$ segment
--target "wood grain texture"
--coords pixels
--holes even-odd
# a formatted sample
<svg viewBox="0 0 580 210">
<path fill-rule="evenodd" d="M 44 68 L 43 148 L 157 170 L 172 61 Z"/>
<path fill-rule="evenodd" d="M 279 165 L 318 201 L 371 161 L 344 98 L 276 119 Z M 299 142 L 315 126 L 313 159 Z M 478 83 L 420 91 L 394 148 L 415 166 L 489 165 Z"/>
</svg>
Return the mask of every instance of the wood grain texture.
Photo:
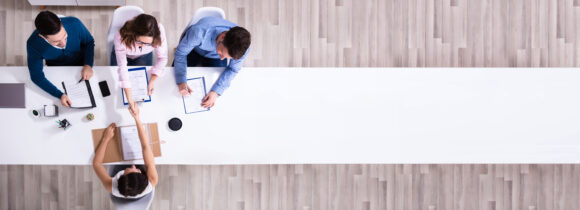
<svg viewBox="0 0 580 210">
<path fill-rule="evenodd" d="M 156 16 L 166 28 L 171 61 L 180 35 L 197 9 L 204 6 L 216 6 L 224 9 L 227 19 L 247 28 L 253 35 L 251 52 L 244 66 L 259 67 L 499 67 L 565 67 L 580 66 L 580 3 L 576 0 L 370 0 L 247 0 L 243 1 L 221 0 L 177 0 L 165 1 L 143 0 L 128 0 L 126 4 L 140 6 L 148 13 Z M 40 8 L 31 6 L 27 1 L 13 0 L 2 0 L 0 4 L 0 65 L 26 65 L 26 40 L 34 28 L 33 21 Z M 45 8 L 67 16 L 79 17 L 92 33 L 96 41 L 95 65 L 107 65 L 106 38 L 114 7 L 55 7 L 49 6 Z"/>
<path fill-rule="evenodd" d="M 233 209 L 254 210 L 308 209 L 331 210 L 411 210 L 418 209 L 435 210 L 442 209 L 449 210 L 482 209 L 508 210 L 515 209 L 559 210 L 580 209 L 578 198 L 580 187 L 580 165 L 522 164 L 501 165 L 471 164 L 455 165 L 451 164 L 411 165 L 407 164 L 371 165 L 362 164 L 348 165 L 223 165 L 219 166 L 181 165 L 157 165 L 160 179 L 151 209 L 200 209 L 229 210 Z M 90 166 L 62 166 L 0 165 L 0 209 L 113 209 L 107 193 Z"/>
<path fill-rule="evenodd" d="M 217 6 L 224 9 L 228 19 L 249 29 L 253 37 L 252 50 L 244 66 L 263 67 L 529 67 L 557 67 L 580 66 L 580 0 L 373 0 L 247 0 L 243 1 L 221 0 L 173 0 L 169 1 L 127 0 L 128 5 L 137 5 L 158 18 L 166 27 L 171 59 L 179 37 L 197 8 L 205 6 Z M 491 165 L 469 164 L 465 165 L 250 165 L 228 166 L 158 165 L 160 179 L 152 209 L 349 209 L 388 210 L 411 209 L 446 210 L 477 209 L 503 210 L 528 209 L 580 209 L 580 165 Z M 90 166 L 54 166 L 0 165 L 0 209 L 113 209 L 109 197 Z M 27 1 L 3 0 L 0 4 L 0 65 L 26 65 L 26 40 L 34 28 L 33 20 L 40 8 L 30 6 Z M 106 36 L 114 7 L 49 7 L 56 13 L 80 18 L 96 38 L 95 65 L 107 65 Z"/>
</svg>

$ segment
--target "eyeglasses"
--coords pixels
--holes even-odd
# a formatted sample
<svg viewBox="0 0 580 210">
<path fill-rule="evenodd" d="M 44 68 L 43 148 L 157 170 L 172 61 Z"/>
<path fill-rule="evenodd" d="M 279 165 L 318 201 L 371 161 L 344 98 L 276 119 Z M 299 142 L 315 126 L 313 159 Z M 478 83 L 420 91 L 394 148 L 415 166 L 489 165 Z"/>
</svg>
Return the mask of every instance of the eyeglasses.
<svg viewBox="0 0 580 210">
<path fill-rule="evenodd" d="M 152 46 L 152 43 L 147 43 L 137 40 L 136 43 L 142 45 L 148 46 Z"/>
</svg>

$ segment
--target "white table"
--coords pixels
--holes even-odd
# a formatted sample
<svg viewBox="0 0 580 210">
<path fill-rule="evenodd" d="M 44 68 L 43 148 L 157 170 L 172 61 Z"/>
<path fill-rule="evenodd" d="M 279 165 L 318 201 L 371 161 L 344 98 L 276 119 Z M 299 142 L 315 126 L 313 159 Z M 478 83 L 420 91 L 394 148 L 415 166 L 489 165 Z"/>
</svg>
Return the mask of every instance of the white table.
<svg viewBox="0 0 580 210">
<path fill-rule="evenodd" d="M 172 67 L 157 83 L 152 102 L 140 105 L 143 122 L 159 122 L 160 136 L 166 143 L 162 145 L 163 156 L 155 159 L 158 164 L 234 164 L 313 163 L 580 163 L 580 71 L 573 69 L 531 69 L 433 68 L 429 69 L 397 68 L 244 68 L 211 111 L 184 115 L 183 103 L 176 87 Z M 45 104 L 60 103 L 30 81 L 27 67 L 0 67 L 0 82 L 26 82 L 27 109 L 0 109 L 0 164 L 90 164 L 93 156 L 91 129 L 102 128 L 113 122 L 122 125 L 134 124 L 124 105 L 117 84 L 116 67 L 95 67 L 95 75 L 91 81 L 98 108 L 87 110 L 61 108 L 60 118 L 68 118 L 74 125 L 65 131 L 58 128 L 54 118 L 33 119 L 29 111 Z M 80 67 L 46 67 L 47 78 L 56 84 L 63 80 L 80 78 Z M 190 68 L 190 76 L 205 76 L 209 89 L 223 69 L 217 68 Z M 182 118 L 184 125 L 181 131 L 174 132 L 169 130 L 166 123 L 172 117 Z M 102 98 L 97 82 L 106 79 L 114 95 Z M 97 118 L 89 122 L 83 118 L 91 111 Z"/>
</svg>

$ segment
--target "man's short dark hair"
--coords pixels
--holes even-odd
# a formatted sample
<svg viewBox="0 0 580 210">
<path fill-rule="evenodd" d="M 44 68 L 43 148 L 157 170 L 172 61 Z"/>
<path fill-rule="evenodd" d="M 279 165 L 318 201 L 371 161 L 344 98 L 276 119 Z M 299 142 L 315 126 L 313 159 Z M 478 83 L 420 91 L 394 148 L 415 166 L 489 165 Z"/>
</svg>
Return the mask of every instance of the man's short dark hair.
<svg viewBox="0 0 580 210">
<path fill-rule="evenodd" d="M 53 35 L 59 32 L 61 28 L 62 24 L 60 19 L 57 15 L 52 12 L 48 11 L 41 11 L 37 16 L 35 20 L 35 25 L 38 32 L 40 34 L 43 36 Z"/>
<path fill-rule="evenodd" d="M 251 43 L 251 36 L 249 32 L 245 28 L 241 27 L 232 27 L 227 33 L 226 31 L 225 37 L 223 42 L 224 46 L 228 49 L 228 53 L 232 58 L 236 59 L 240 59 L 245 53 L 249 47 Z"/>
</svg>

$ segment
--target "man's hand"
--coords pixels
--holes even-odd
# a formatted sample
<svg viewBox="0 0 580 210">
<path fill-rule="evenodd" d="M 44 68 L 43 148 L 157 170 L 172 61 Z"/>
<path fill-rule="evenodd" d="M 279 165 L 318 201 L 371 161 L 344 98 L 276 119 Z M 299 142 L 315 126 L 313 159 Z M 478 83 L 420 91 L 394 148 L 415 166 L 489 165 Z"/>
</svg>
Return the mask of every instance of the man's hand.
<svg viewBox="0 0 580 210">
<path fill-rule="evenodd" d="M 183 96 L 191 94 L 193 92 L 189 86 L 185 82 L 183 83 L 178 84 L 178 88 L 181 95 Z"/>
<path fill-rule="evenodd" d="M 104 141 L 108 141 L 112 139 L 113 138 L 116 126 L 116 124 L 115 123 L 111 123 L 106 129 L 104 133 L 103 138 Z"/>
<path fill-rule="evenodd" d="M 215 102 L 218 97 L 218 94 L 216 92 L 212 91 L 211 91 L 203 98 L 201 106 L 205 108 L 210 108 L 214 106 Z"/>
<path fill-rule="evenodd" d="M 71 103 L 71 102 L 67 95 L 65 94 L 63 94 L 60 99 L 61 99 L 61 103 L 63 106 L 70 107 Z"/>
<path fill-rule="evenodd" d="M 132 106 L 129 106 L 129 111 L 136 121 L 140 120 L 139 119 L 139 113 L 140 113 L 138 105 L 137 106 L 136 102 L 133 102 Z"/>
<path fill-rule="evenodd" d="M 94 72 L 93 71 L 91 67 L 91 66 L 88 65 L 84 65 L 81 72 L 82 80 L 88 80 L 92 77 Z"/>
</svg>

